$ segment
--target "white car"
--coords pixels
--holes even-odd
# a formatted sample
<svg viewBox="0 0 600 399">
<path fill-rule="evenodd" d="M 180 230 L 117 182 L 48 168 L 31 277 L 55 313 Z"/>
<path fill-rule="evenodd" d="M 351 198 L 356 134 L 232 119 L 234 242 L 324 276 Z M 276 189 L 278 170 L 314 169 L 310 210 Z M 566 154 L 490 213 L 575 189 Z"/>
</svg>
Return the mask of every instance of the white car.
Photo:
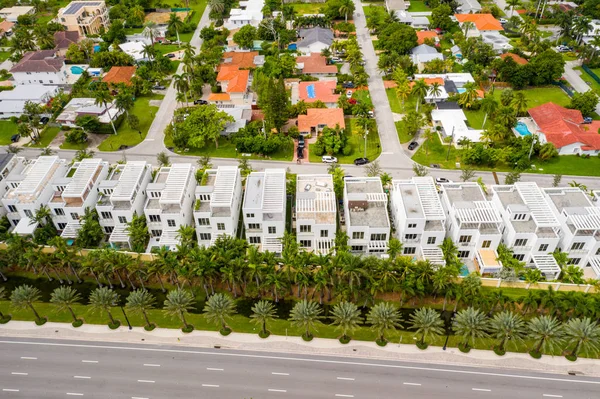
<svg viewBox="0 0 600 399">
<path fill-rule="evenodd" d="M 504 18 L 500 18 L 499 21 L 501 24 L 504 24 L 508 23 L 508 20 Z"/>
<path fill-rule="evenodd" d="M 448 179 L 443 177 L 438 177 L 440 178 L 436 178 L 435 180 L 437 184 L 450 183 L 452 183 L 452 181 Z"/>
<path fill-rule="evenodd" d="M 325 163 L 337 163 L 338 161 L 339 160 L 335 157 L 331 156 L 323 156 L 322 158 L 322 162 Z"/>
<path fill-rule="evenodd" d="M 350 90 L 348 90 L 346 94 L 346 96 L 348 99 L 352 98 L 353 92 Z"/>
</svg>

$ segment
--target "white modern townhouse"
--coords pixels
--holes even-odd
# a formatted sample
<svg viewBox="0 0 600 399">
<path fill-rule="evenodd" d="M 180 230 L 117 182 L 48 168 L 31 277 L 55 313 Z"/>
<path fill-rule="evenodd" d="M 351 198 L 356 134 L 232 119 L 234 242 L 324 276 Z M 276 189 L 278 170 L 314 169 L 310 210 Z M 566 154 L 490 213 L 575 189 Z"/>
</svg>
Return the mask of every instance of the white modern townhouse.
<svg viewBox="0 0 600 399">
<path fill-rule="evenodd" d="M 191 163 L 179 163 L 162 167 L 157 171 L 154 181 L 148 184 L 146 188 L 147 199 L 144 208 L 144 212 L 146 216 L 148 229 L 151 237 L 147 252 L 151 252 L 152 249 L 166 247 L 173 251 L 180 242 L 178 230 L 182 226 L 192 226 L 194 194 L 196 185 L 195 174 L 195 169 Z"/>
<path fill-rule="evenodd" d="M 552 210 L 549 202 L 542 189 L 534 182 L 519 182 L 512 185 L 502 185 L 492 186 L 492 201 L 500 212 L 503 220 L 503 243 L 513 251 L 513 257 L 526 263 L 528 267 L 538 268 L 548 279 L 556 279 L 560 273 L 560 268 L 552 254 L 559 244 L 561 224 Z"/>
<path fill-rule="evenodd" d="M 27 163 L 24 157 L 18 157 L 14 154 L 10 153 L 6 153 L 4 154 L 0 154 L 0 198 L 2 198 L 11 187 L 7 180 L 12 175 L 20 175 L 24 169 Z M 7 214 L 7 209 L 0 202 L 0 216 L 3 216 Z"/>
<path fill-rule="evenodd" d="M 486 196 L 479 184 L 475 182 L 467 182 L 463 183 L 451 183 L 441 185 L 443 206 L 446 213 L 448 224 L 446 236 L 452 239 L 458 249 L 458 257 L 463 260 L 468 268 L 472 267 L 483 274 L 492 274 L 500 271 L 502 267 L 501 262 L 497 260 L 497 248 L 502 239 L 502 219 L 498 209 Z"/>
<path fill-rule="evenodd" d="M 349 238 L 348 243 L 352 252 L 370 255 L 383 254 L 387 252 L 390 235 L 390 223 L 388 215 L 388 198 L 384 191 L 379 177 L 346 177 L 344 188 L 344 214 L 346 226 L 346 232 Z"/>
<path fill-rule="evenodd" d="M 558 249 L 568 254 L 570 264 L 577 265 L 583 268 L 585 272 L 592 272 L 589 276 L 600 277 L 600 207 L 594 206 L 589 195 L 577 187 L 544 188 L 545 194 L 549 200 L 554 214 L 561 223 L 561 235 Z"/>
<path fill-rule="evenodd" d="M 5 184 L 9 188 L 2 199 L 3 205 L 7 212 L 7 216 L 12 226 L 14 226 L 13 233 L 21 235 L 28 235 L 33 233 L 37 227 L 37 223 L 31 223 L 31 219 L 42 205 L 48 205 L 54 194 L 52 183 L 54 179 L 62 177 L 66 175 L 68 167 L 67 161 L 56 156 L 41 156 L 36 159 L 29 161 L 21 173 L 15 173 L 9 174 L 5 180 Z"/>
<path fill-rule="evenodd" d="M 321 254 L 327 254 L 333 249 L 336 230 L 336 199 L 333 186 L 333 177 L 329 174 L 316 174 L 312 175 L 297 175 L 295 209 L 295 226 L 297 241 L 302 249 Z"/>
<path fill-rule="evenodd" d="M 52 220 L 57 230 L 61 231 L 61 237 L 68 239 L 74 239 L 82 225 L 80 220 L 85 213 L 86 209 L 94 209 L 98 198 L 98 187 L 101 181 L 107 177 L 109 167 L 108 162 L 98 158 L 84 159 L 71 165 L 65 176 L 58 176 L 52 180 L 53 195 L 48 204 L 52 217 Z"/>
<path fill-rule="evenodd" d="M 443 254 L 440 248 L 446 234 L 446 214 L 442 206 L 434 179 L 430 177 L 414 177 L 409 180 L 393 180 L 390 196 L 391 215 L 398 239 L 403 243 L 403 254 L 430 261 L 435 265 L 445 265 Z"/>
<path fill-rule="evenodd" d="M 281 240 L 284 234 L 286 225 L 286 169 L 266 169 L 262 172 L 253 172 L 246 178 L 245 195 L 242 209 L 246 238 L 249 244 L 258 246 L 261 252 L 269 251 L 279 255 L 283 250 Z"/>
<path fill-rule="evenodd" d="M 144 205 L 146 201 L 146 189 L 152 178 L 152 166 L 144 161 L 129 161 L 125 164 L 119 164 L 114 167 L 106 179 L 100 182 L 99 189 L 99 196 L 96 206 L 100 224 L 108 236 L 110 245 L 117 248 L 131 248 L 130 238 L 127 229 L 128 224 L 132 221 L 134 215 L 144 216 Z"/>
<path fill-rule="evenodd" d="M 240 169 L 235 166 L 220 166 L 216 169 L 206 170 L 200 184 L 196 186 L 195 192 L 194 215 L 196 231 L 199 245 L 207 247 L 213 244 L 219 236 L 225 236 L 236 237 L 237 233 L 242 195 L 242 187 Z"/>
</svg>

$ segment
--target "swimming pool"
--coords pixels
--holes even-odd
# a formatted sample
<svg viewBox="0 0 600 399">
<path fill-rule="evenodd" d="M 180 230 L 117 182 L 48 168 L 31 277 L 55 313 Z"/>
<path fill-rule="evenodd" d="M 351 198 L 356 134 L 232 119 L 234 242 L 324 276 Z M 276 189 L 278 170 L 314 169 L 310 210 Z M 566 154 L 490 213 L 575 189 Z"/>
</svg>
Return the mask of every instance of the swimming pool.
<svg viewBox="0 0 600 399">
<path fill-rule="evenodd" d="M 82 74 L 84 71 L 84 69 L 78 66 L 71 66 L 71 68 L 70 69 L 72 74 L 77 75 Z"/>
<path fill-rule="evenodd" d="M 465 88 L 457 88 L 457 92 L 460 94 L 461 94 L 467 91 L 466 90 Z"/>
<path fill-rule="evenodd" d="M 531 135 L 531 133 L 528 129 L 527 125 L 526 124 L 522 122 L 518 122 L 515 128 L 516 131 L 522 136 L 526 136 Z"/>
<path fill-rule="evenodd" d="M 296 51 L 297 49 L 297 44 L 295 43 L 293 43 L 288 45 L 288 50 Z"/>
<path fill-rule="evenodd" d="M 467 266 L 463 264 L 461 267 L 460 272 L 460 276 L 465 277 L 469 275 L 469 271 Z"/>
</svg>

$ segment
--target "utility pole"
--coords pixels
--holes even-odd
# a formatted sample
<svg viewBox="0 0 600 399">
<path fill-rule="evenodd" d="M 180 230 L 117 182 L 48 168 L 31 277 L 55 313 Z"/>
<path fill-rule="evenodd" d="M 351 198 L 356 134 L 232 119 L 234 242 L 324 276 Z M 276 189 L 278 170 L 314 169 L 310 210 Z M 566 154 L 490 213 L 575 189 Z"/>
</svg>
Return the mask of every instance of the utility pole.
<svg viewBox="0 0 600 399">
<path fill-rule="evenodd" d="M 446 160 L 446 162 L 449 158 L 449 155 L 452 144 L 454 140 L 454 131 L 455 127 L 453 125 L 452 131 L 451 140 L 449 144 L 448 149 Z"/>
<path fill-rule="evenodd" d="M 529 153 L 528 159 L 530 160 L 531 158 L 532 153 L 534 145 L 536 141 L 536 135 L 535 137 L 532 133 L 531 137 L 532 135 L 532 141 Z"/>
</svg>

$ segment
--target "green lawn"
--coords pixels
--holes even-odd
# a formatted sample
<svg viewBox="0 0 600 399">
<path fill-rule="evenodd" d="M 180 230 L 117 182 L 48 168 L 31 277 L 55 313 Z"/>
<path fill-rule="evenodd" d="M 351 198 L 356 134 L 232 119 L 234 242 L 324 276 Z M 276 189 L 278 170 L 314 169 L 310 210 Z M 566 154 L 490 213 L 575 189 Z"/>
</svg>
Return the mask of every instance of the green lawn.
<svg viewBox="0 0 600 399">
<path fill-rule="evenodd" d="M 572 155 L 567 156 L 559 156 L 546 162 L 533 162 L 536 166 L 536 170 L 529 170 L 526 172 L 536 173 L 569 175 L 590 176 L 600 176 L 600 157 L 596 156 L 592 156 L 588 159 L 586 159 Z"/>
<path fill-rule="evenodd" d="M 482 129 L 483 127 L 483 123 L 485 116 L 485 111 L 484 113 L 481 109 L 476 111 L 468 110 L 463 110 L 465 114 L 466 118 L 467 116 L 468 125 L 474 129 Z M 486 126 L 490 124 L 486 121 Z"/>
<path fill-rule="evenodd" d="M 59 148 L 61 149 L 68 150 L 82 150 L 87 148 L 89 144 L 88 142 L 87 142 L 80 144 L 67 143 L 66 141 L 61 144 Z"/>
<path fill-rule="evenodd" d="M 415 109 L 416 105 L 416 98 L 413 96 L 409 96 L 405 101 L 403 107 L 401 100 L 397 97 L 395 89 L 391 88 L 385 90 L 388 98 L 388 99 L 392 112 L 402 114 L 406 112 L 406 110 Z"/>
<path fill-rule="evenodd" d="M 405 143 L 410 142 L 413 138 L 414 136 L 409 135 L 407 131 L 405 130 L 403 121 L 397 121 L 399 122 L 395 122 L 397 132 L 399 137 L 400 143 L 404 144 Z"/>
<path fill-rule="evenodd" d="M 287 3 L 286 5 L 292 6 L 298 15 L 311 14 L 319 14 L 321 8 L 325 5 L 322 3 Z"/>
<path fill-rule="evenodd" d="M 363 136 L 358 128 L 358 119 L 354 118 L 345 118 L 346 131 L 349 136 L 349 143 L 352 147 L 352 153 L 349 155 L 338 154 L 334 155 L 338 158 L 338 163 L 343 164 L 353 164 L 354 159 L 365 156 L 364 150 L 365 148 L 365 141 Z M 367 137 L 367 148 L 366 157 L 370 160 L 375 160 L 379 156 L 381 152 L 379 135 L 376 130 L 371 130 Z M 315 163 L 321 162 L 321 156 L 312 153 L 309 145 L 309 161 Z"/>
<path fill-rule="evenodd" d="M 420 1 L 410 0 L 410 5 L 407 11 L 410 12 L 424 12 L 432 10 L 426 5 L 424 1 Z"/>
<path fill-rule="evenodd" d="M 448 152 L 448 146 L 442 144 L 437 134 L 435 134 L 433 140 L 427 140 L 420 146 L 418 148 L 412 159 L 416 162 L 426 166 L 436 163 L 441 165 L 442 168 L 453 169 L 455 168 L 455 164 L 459 159 L 459 151 L 453 146 L 451 146 L 448 161 L 446 159 Z"/>
<path fill-rule="evenodd" d="M 366 104 L 369 109 L 373 109 L 373 104 L 368 90 L 357 90 L 353 92 L 352 98 L 356 100 L 360 103 Z"/>
<path fill-rule="evenodd" d="M 30 147 L 39 148 L 44 148 L 49 146 L 49 145 L 52 141 L 57 136 L 60 131 L 60 127 L 46 127 L 42 133 L 40 135 L 40 139 L 38 143 L 36 144 L 30 144 Z"/>
<path fill-rule="evenodd" d="M 158 107 L 153 107 L 148 104 L 150 100 L 162 99 L 165 96 L 157 94 L 137 98 L 130 113 L 139 117 L 141 136 L 137 131 L 130 128 L 126 120 L 122 123 L 117 131 L 118 135 L 111 135 L 102 142 L 98 148 L 101 151 L 118 151 L 121 145 L 126 145 L 130 147 L 137 145 L 144 139 L 151 125 Z"/>
<path fill-rule="evenodd" d="M 0 62 L 3 62 L 7 60 L 12 54 L 11 52 L 0 51 Z"/>
<path fill-rule="evenodd" d="M 0 123 L 0 145 L 7 145 L 11 144 L 11 136 L 17 133 L 17 125 L 11 121 L 2 120 Z"/>
</svg>

